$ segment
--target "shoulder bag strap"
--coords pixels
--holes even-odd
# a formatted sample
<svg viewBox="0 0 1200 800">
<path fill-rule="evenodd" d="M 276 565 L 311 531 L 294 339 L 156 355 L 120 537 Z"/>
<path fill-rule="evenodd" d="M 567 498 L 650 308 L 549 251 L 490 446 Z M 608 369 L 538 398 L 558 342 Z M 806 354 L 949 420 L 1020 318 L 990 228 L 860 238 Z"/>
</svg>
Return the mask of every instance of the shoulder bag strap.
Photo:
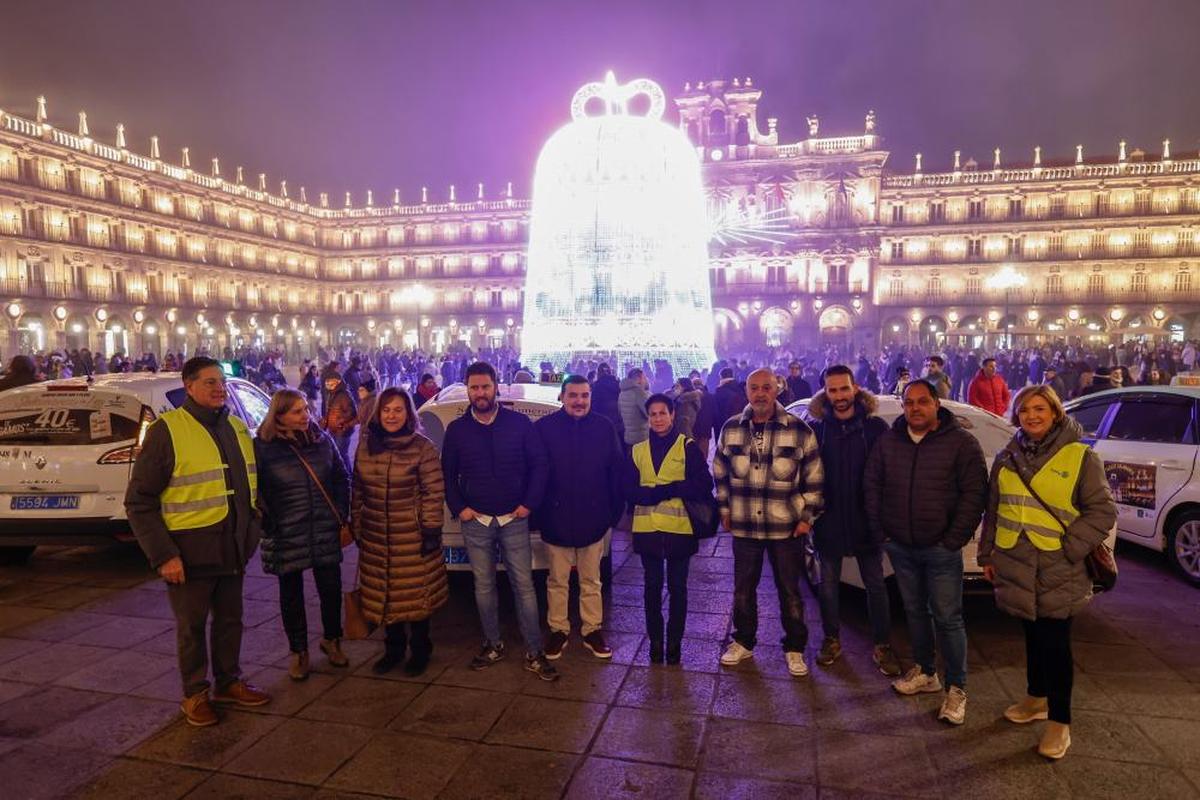
<svg viewBox="0 0 1200 800">
<path fill-rule="evenodd" d="M 1058 515 L 1041 497 L 1036 491 L 1015 462 L 1010 456 L 1007 460 L 1009 461 L 1010 467 L 1017 475 L 1022 482 L 1026 489 L 1043 508 L 1063 529 L 1065 534 L 1068 526 Z"/>
<path fill-rule="evenodd" d="M 345 524 L 341 515 L 330 496 L 318 479 L 311 467 L 294 444 L 289 443 L 289 445 L 304 468 L 322 495 L 339 524 Z"/>
</svg>

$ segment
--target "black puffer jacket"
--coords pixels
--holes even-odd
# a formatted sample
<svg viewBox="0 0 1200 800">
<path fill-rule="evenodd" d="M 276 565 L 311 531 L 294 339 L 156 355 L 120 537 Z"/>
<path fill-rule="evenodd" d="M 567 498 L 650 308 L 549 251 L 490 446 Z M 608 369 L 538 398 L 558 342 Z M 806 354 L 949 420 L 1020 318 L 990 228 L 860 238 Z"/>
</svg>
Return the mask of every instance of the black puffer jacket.
<svg viewBox="0 0 1200 800">
<path fill-rule="evenodd" d="M 984 510 L 988 488 L 986 463 L 978 440 L 962 426 L 947 408 L 941 407 L 938 413 L 939 425 L 917 444 L 910 438 L 905 417 L 901 415 L 881 437 L 869 455 L 864 476 L 865 499 L 868 522 L 876 542 L 890 540 L 911 547 L 928 547 L 939 545 L 951 550 L 960 550 L 973 537 Z"/>
<path fill-rule="evenodd" d="M 339 511 L 336 515 L 301 463 L 288 439 L 280 435 L 268 443 L 256 437 L 254 441 L 260 493 L 265 516 L 261 548 L 263 568 L 266 573 L 279 575 L 341 563 L 342 553 L 339 538 L 341 521 L 349 518 L 349 474 L 330 436 L 314 425 L 300 437 L 299 452 L 319 479 Z"/>
</svg>

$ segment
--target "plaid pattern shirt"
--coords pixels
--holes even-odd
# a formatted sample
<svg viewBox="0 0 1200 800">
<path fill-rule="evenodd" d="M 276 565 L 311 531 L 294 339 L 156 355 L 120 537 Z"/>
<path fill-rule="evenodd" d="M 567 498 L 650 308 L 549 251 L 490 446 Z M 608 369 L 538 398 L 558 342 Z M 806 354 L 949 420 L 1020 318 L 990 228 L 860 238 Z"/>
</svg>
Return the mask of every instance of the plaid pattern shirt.
<svg viewBox="0 0 1200 800">
<path fill-rule="evenodd" d="M 791 537 L 797 524 L 802 521 L 812 524 L 822 511 L 824 474 L 816 435 L 807 424 L 791 415 L 777 402 L 774 417 L 767 422 L 761 438 L 756 437 L 751 424 L 751 410 L 748 406 L 740 416 L 729 419 L 722 428 L 712 467 L 720 513 L 729 515 L 733 536 L 755 539 L 783 539 Z"/>
</svg>

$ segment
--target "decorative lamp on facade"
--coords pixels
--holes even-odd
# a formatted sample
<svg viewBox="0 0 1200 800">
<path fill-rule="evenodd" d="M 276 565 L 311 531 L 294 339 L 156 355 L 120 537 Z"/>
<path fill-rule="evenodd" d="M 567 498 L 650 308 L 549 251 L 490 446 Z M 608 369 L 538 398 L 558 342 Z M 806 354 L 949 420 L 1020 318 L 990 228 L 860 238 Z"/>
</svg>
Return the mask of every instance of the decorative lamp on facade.
<svg viewBox="0 0 1200 800">
<path fill-rule="evenodd" d="M 1123 309 L 1119 308 L 1112 308 L 1109 312 L 1110 319 L 1114 322 L 1118 322 L 1124 317 L 1124 313 Z"/>
<path fill-rule="evenodd" d="M 1000 312 L 993 309 L 988 312 L 987 317 L 990 322 L 995 323 L 1000 320 Z"/>
<path fill-rule="evenodd" d="M 153 324 L 149 324 L 144 329 L 147 334 L 152 335 L 157 334 L 157 327 Z"/>
<path fill-rule="evenodd" d="M 177 335 L 182 336 L 186 336 L 187 332 L 187 328 L 181 325 L 176 327 L 175 331 Z"/>
<path fill-rule="evenodd" d="M 174 309 L 170 309 L 166 312 L 165 317 L 166 321 L 170 324 L 174 324 L 177 319 L 177 311 Z"/>
<path fill-rule="evenodd" d="M 861 311 L 863 304 L 862 300 L 859 298 L 854 298 L 851 304 L 855 311 Z"/>
<path fill-rule="evenodd" d="M 506 326 L 511 329 L 514 325 L 514 319 L 510 317 L 506 319 Z"/>
<path fill-rule="evenodd" d="M 195 318 L 196 324 L 202 327 L 206 325 L 206 316 L 202 313 L 198 313 Z"/>
<path fill-rule="evenodd" d="M 823 308 L 824 304 L 822 298 L 816 298 L 813 302 L 813 306 L 815 310 L 819 311 Z"/>
<path fill-rule="evenodd" d="M 1038 321 L 1040 314 L 1036 309 L 1029 309 L 1026 313 L 1027 320 L 1031 323 L 1035 323 Z"/>
<path fill-rule="evenodd" d="M 430 325 L 430 319 L 428 318 L 422 318 L 421 323 L 422 327 L 429 327 Z"/>
<path fill-rule="evenodd" d="M 20 317 L 23 310 L 21 304 L 17 302 L 12 302 L 7 306 L 6 311 L 9 316 L 14 320 Z"/>
<path fill-rule="evenodd" d="M 1067 317 L 1073 322 L 1077 322 L 1080 317 L 1080 311 L 1076 308 L 1072 308 L 1068 310 Z"/>
<path fill-rule="evenodd" d="M 65 306 L 59 305 L 54 308 L 52 313 L 55 319 L 60 322 L 63 322 L 66 318 L 68 314 L 68 310 Z"/>
<path fill-rule="evenodd" d="M 108 319 L 108 311 L 104 308 L 99 308 L 93 313 L 98 322 L 103 323 Z M 10 308 L 10 314 L 11 312 L 11 306 Z"/>
<path fill-rule="evenodd" d="M 915 325 L 919 324 L 921 320 L 922 316 L 920 310 L 913 310 L 910 315 L 910 321 Z"/>
<path fill-rule="evenodd" d="M 258 323 L 256 315 L 251 315 L 248 320 L 248 324 L 250 328 L 254 329 L 258 327 Z"/>
<path fill-rule="evenodd" d="M 366 326 L 370 331 L 374 331 L 376 327 L 377 323 L 374 319 L 368 319 L 366 322 Z"/>
<path fill-rule="evenodd" d="M 953 310 L 948 312 L 947 317 L 948 321 L 953 325 L 957 325 L 959 321 L 960 317 L 957 311 Z"/>
<path fill-rule="evenodd" d="M 1161 322 L 1166 316 L 1166 311 L 1160 307 L 1153 310 L 1153 316 L 1157 321 Z"/>
<path fill-rule="evenodd" d="M 145 313 L 142 309 L 138 309 L 133 312 L 132 317 L 135 323 L 140 325 L 144 322 L 146 317 Z"/>
</svg>

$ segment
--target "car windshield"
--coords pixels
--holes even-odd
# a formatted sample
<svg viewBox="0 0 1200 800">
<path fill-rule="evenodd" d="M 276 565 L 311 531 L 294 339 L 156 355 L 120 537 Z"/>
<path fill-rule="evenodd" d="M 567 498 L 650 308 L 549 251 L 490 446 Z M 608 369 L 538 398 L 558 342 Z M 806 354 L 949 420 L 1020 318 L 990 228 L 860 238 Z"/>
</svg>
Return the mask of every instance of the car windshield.
<svg viewBox="0 0 1200 800">
<path fill-rule="evenodd" d="M 49 445 L 56 446 L 75 445 L 79 446 L 104 445 L 135 439 L 139 429 L 139 420 L 108 409 L 68 407 L 56 408 L 30 407 L 0 411 L 0 445 Z"/>
</svg>

